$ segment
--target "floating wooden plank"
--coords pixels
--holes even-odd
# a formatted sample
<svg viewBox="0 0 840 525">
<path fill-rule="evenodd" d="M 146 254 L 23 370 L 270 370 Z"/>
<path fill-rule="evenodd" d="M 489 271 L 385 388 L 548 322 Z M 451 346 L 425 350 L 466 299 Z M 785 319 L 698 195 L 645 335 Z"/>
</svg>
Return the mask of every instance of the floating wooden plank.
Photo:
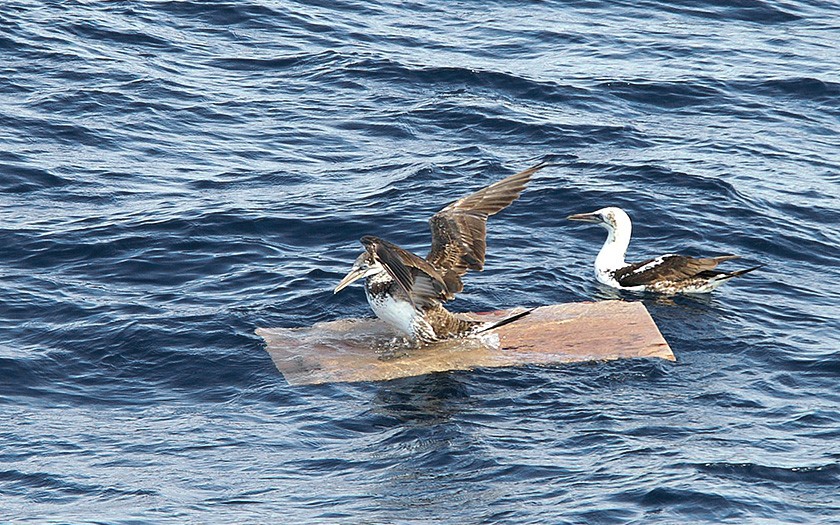
<svg viewBox="0 0 840 525">
<path fill-rule="evenodd" d="M 652 357 L 675 360 L 674 355 L 643 304 L 639 302 L 602 301 L 563 304 L 540 307 L 524 318 L 477 337 L 460 339 L 414 348 L 400 342 L 390 327 L 377 319 L 343 320 L 321 323 L 305 328 L 260 328 L 255 332 L 266 340 L 268 351 L 277 367 L 291 385 L 298 385 L 334 382 L 379 381 L 451 370 L 466 370 L 481 367 L 503 367 L 536 364 L 544 365 L 575 362 L 612 360 L 625 358 Z M 500 311 L 484 314 L 467 314 L 473 318 L 492 320 L 504 318 L 512 311 Z"/>
</svg>

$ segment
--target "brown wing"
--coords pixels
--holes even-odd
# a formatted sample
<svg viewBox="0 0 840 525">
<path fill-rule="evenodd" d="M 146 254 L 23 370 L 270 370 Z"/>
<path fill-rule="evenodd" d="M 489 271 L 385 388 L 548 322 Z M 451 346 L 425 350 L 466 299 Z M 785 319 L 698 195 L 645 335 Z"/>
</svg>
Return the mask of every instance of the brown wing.
<svg viewBox="0 0 840 525">
<path fill-rule="evenodd" d="M 445 286 L 439 273 L 425 260 L 416 255 L 389 242 L 373 236 L 363 236 L 361 241 L 371 255 L 380 262 L 389 274 L 398 284 L 406 294 L 415 308 L 422 308 L 430 305 L 445 298 Z"/>
<path fill-rule="evenodd" d="M 731 255 L 708 258 L 695 258 L 687 256 L 669 254 L 645 261 L 629 265 L 616 271 L 614 277 L 620 285 L 628 287 L 644 285 L 659 281 L 679 281 L 691 278 L 712 270 L 724 261 L 738 258 L 738 256 Z"/>
<path fill-rule="evenodd" d="M 529 181 L 532 174 L 545 167 L 548 163 L 542 163 L 506 178 L 452 203 L 436 214 L 429 221 L 432 234 L 432 247 L 426 259 L 440 274 L 446 287 L 446 299 L 450 299 L 464 288 L 460 278 L 470 269 L 479 270 L 483 269 L 486 247 L 486 219 L 505 208 L 517 199 Z"/>
</svg>

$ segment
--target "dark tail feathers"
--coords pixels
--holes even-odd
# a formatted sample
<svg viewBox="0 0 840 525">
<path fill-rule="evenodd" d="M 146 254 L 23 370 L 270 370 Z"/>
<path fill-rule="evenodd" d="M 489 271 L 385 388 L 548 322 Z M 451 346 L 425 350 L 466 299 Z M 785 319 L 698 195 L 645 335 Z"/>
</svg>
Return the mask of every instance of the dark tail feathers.
<svg viewBox="0 0 840 525">
<path fill-rule="evenodd" d="M 698 273 L 696 277 L 721 281 L 730 279 L 734 277 L 740 276 L 765 266 L 763 263 L 750 268 L 728 272 L 729 271 L 713 270 L 708 270 Z"/>
<path fill-rule="evenodd" d="M 740 276 L 753 271 L 760 268 L 764 266 L 764 264 L 759 264 L 759 265 L 746 269 L 729 272 L 726 273 L 726 279 L 730 278 Z"/>
<path fill-rule="evenodd" d="M 524 311 L 513 314 L 501 320 L 494 323 L 489 326 L 484 327 L 474 333 L 481 333 L 498 328 L 500 327 L 516 321 L 528 315 L 533 312 L 535 308 L 531 308 Z"/>
</svg>

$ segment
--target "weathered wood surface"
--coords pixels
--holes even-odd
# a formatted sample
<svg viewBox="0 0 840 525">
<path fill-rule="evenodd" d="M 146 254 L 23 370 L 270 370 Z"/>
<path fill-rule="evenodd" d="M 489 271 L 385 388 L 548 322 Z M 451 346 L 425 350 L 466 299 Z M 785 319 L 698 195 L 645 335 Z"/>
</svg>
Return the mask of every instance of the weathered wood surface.
<svg viewBox="0 0 840 525">
<path fill-rule="evenodd" d="M 477 337 L 456 340 L 415 348 L 399 343 L 388 326 L 376 319 L 343 320 L 321 323 L 305 328 L 260 328 L 255 332 L 266 340 L 268 351 L 277 367 L 291 385 L 298 385 L 334 382 L 379 381 L 451 370 L 465 370 L 480 367 L 500 367 L 533 364 L 551 364 L 644 357 L 653 357 L 674 360 L 674 355 L 641 302 L 602 301 L 598 302 L 570 303 L 540 307 L 522 319 Z M 504 317 L 510 310 L 483 314 L 467 314 L 472 317 L 490 320 Z"/>
</svg>

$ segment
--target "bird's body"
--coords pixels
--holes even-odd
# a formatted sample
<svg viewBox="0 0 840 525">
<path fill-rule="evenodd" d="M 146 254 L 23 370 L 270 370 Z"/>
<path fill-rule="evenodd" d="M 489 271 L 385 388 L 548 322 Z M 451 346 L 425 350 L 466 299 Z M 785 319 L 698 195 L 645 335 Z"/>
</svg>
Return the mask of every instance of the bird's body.
<svg viewBox="0 0 840 525">
<path fill-rule="evenodd" d="M 646 291 L 669 295 L 682 293 L 691 294 L 710 292 L 732 278 L 757 269 L 758 266 L 742 270 L 730 272 L 714 270 L 721 262 L 739 258 L 733 254 L 707 258 L 697 258 L 675 254 L 666 254 L 638 263 L 626 263 L 625 257 L 631 237 L 632 223 L 629 217 L 622 209 L 615 207 L 608 207 L 589 213 L 571 215 L 568 219 L 599 224 L 608 231 L 608 236 L 595 261 L 595 269 L 596 279 L 603 284 L 623 290 Z"/>
<path fill-rule="evenodd" d="M 424 259 L 385 240 L 372 236 L 365 236 L 360 239 L 366 250 L 357 259 L 351 270 L 335 289 L 336 293 L 355 280 L 365 277 L 365 291 L 369 304 L 376 315 L 410 340 L 423 343 L 471 334 L 515 320 L 525 314 L 516 314 L 495 324 L 465 318 L 448 311 L 442 303 L 451 299 L 464 288 L 461 278 L 467 271 L 483 269 L 486 246 L 486 221 L 488 217 L 502 210 L 517 198 L 534 173 L 545 166 L 541 164 L 511 176 L 452 203 L 436 214 L 429 221 L 432 237 L 432 244 L 429 254 Z"/>
<path fill-rule="evenodd" d="M 428 342 L 468 334 L 478 323 L 471 320 L 463 319 L 448 311 L 438 302 L 433 302 L 424 308 L 416 308 L 396 281 L 385 270 L 368 278 L 364 288 L 367 300 L 377 317 L 381 319 L 412 340 Z"/>
</svg>

